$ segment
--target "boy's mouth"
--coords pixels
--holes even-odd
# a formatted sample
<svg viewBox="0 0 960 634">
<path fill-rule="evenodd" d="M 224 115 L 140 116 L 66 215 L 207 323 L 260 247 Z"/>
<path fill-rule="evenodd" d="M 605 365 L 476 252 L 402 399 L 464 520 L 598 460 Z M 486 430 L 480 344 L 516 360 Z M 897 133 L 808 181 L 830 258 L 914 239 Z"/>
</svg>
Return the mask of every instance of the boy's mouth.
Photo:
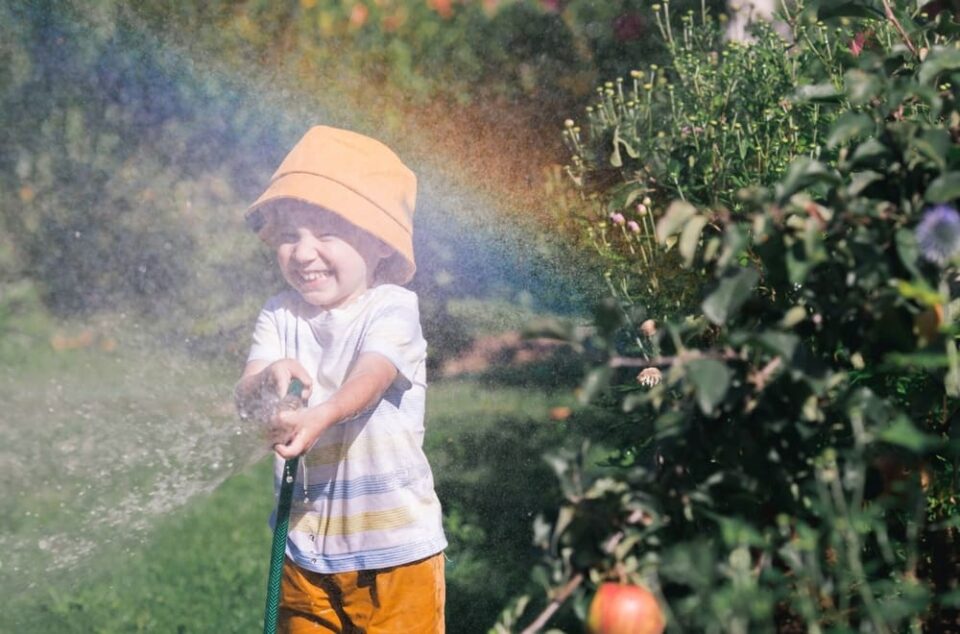
<svg viewBox="0 0 960 634">
<path fill-rule="evenodd" d="M 326 280 L 330 278 L 334 274 L 329 269 L 324 271 L 319 271 L 299 272 L 298 274 L 302 282 L 309 284 L 310 283 Z"/>
</svg>

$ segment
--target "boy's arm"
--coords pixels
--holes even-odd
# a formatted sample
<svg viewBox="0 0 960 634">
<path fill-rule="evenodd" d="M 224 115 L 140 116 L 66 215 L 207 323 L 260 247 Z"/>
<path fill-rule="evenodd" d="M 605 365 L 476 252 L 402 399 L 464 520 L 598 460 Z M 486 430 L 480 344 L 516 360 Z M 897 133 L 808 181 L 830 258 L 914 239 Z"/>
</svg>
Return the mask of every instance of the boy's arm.
<svg viewBox="0 0 960 634">
<path fill-rule="evenodd" d="M 360 354 L 341 387 L 326 401 L 314 407 L 292 411 L 279 411 L 272 421 L 271 432 L 277 441 L 274 447 L 277 454 L 286 459 L 301 455 L 310 449 L 323 431 L 335 424 L 353 417 L 376 404 L 397 377 L 398 371 L 392 362 L 379 353 L 368 352 Z"/>
</svg>

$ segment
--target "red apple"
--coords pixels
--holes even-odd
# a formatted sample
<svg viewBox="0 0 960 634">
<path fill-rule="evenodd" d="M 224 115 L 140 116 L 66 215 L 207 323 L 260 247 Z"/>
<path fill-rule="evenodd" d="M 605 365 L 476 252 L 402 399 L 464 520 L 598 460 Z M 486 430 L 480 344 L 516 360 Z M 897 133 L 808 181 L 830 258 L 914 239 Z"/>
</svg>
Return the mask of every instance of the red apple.
<svg viewBox="0 0 960 634">
<path fill-rule="evenodd" d="M 662 634 L 665 627 L 664 616 L 654 595 L 644 587 L 633 585 L 613 583 L 603 583 L 598 589 L 590 606 L 587 624 L 589 634 Z"/>
</svg>

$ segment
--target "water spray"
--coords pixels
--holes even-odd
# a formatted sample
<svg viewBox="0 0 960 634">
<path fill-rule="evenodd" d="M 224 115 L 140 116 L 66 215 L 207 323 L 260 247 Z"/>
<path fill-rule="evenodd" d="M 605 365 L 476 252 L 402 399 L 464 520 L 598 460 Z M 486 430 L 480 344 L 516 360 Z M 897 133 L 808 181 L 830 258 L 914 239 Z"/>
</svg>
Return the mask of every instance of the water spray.
<svg viewBox="0 0 960 634">
<path fill-rule="evenodd" d="M 300 456 L 285 460 L 281 482 L 274 528 L 270 560 L 264 623 L 264 634 L 276 634 L 279 608 L 282 573 L 285 553 L 290 511 L 295 478 L 299 464 Z M 293 378 L 288 388 L 287 398 L 294 397 L 299 401 L 304 387 L 301 381 Z"/>
</svg>

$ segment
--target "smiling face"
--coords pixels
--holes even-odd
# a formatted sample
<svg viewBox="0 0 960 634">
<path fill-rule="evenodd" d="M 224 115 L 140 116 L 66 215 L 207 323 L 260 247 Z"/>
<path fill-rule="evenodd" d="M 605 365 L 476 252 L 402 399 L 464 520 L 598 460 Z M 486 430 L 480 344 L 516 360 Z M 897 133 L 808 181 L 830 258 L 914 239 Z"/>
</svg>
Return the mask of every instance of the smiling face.
<svg viewBox="0 0 960 634">
<path fill-rule="evenodd" d="M 374 283 L 374 273 L 380 260 L 390 254 L 389 247 L 335 214 L 301 203 L 277 205 L 272 214 L 272 219 L 265 231 L 265 239 L 276 251 L 278 264 L 284 278 L 309 304 L 327 309 L 344 306 L 364 293 Z"/>
</svg>

